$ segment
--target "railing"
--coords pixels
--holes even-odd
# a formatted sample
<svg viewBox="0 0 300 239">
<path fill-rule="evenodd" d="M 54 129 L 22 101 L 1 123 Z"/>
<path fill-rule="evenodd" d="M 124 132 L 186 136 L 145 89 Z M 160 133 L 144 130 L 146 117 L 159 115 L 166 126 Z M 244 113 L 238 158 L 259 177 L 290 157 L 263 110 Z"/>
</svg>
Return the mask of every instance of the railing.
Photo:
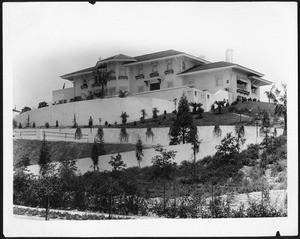
<svg viewBox="0 0 300 239">
<path fill-rule="evenodd" d="M 174 70 L 172 69 L 168 70 L 167 70 L 164 72 L 166 76 L 168 74 L 173 74 L 174 72 Z"/>
<path fill-rule="evenodd" d="M 128 76 L 118 76 L 118 79 L 124 79 L 128 80 Z"/>
<path fill-rule="evenodd" d="M 154 72 L 150 74 L 151 79 L 152 77 L 156 77 L 160 75 L 159 74 L 158 72 Z"/>
<path fill-rule="evenodd" d="M 12 136 L 20 136 L 18 137 L 27 136 L 36 136 L 36 130 L 32 130 L 28 131 L 27 130 L 25 131 L 18 131 L 20 132 L 16 131 L 13 131 L 14 135 Z"/>
<path fill-rule="evenodd" d="M 144 79 L 144 75 L 142 74 L 135 76 L 136 80 L 140 79 Z"/>
<path fill-rule="evenodd" d="M 45 131 L 46 136 L 49 135 L 53 137 L 62 137 L 66 139 L 66 138 L 70 138 L 74 139 L 75 137 L 75 133 L 71 133 L 57 132 L 53 132 Z M 86 134 L 81 134 L 82 136 L 81 140 L 82 139 L 88 139 L 88 135 Z"/>
<path fill-rule="evenodd" d="M 82 89 L 88 88 L 88 86 L 89 85 L 85 84 L 81 86 L 81 90 Z"/>
<path fill-rule="evenodd" d="M 240 89 L 238 87 L 237 92 L 238 93 L 245 94 L 246 95 L 250 95 L 250 92 L 242 89 Z"/>
</svg>

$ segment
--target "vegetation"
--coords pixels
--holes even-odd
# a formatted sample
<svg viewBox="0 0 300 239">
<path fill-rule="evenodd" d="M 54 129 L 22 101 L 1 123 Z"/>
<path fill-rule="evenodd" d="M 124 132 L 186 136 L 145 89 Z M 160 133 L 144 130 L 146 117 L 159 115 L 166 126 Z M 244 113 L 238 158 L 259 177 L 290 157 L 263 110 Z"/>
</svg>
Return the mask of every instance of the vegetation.
<svg viewBox="0 0 300 239">
<path fill-rule="evenodd" d="M 75 139 L 76 139 L 80 140 L 82 137 L 82 132 L 80 127 L 78 125 L 75 132 Z"/>
<path fill-rule="evenodd" d="M 120 142 L 128 142 L 128 136 L 129 136 L 126 130 L 126 127 L 122 127 L 120 130 L 120 133 L 119 138 Z"/>
<path fill-rule="evenodd" d="M 120 98 L 124 98 L 128 97 L 131 93 L 125 90 L 126 91 L 119 90 L 117 93 L 118 97 Z"/>
<path fill-rule="evenodd" d="M 145 122 L 145 117 L 147 116 L 146 109 L 142 109 L 141 111 L 142 117 L 141 118 L 141 122 Z"/>
<path fill-rule="evenodd" d="M 276 104 L 275 110 L 275 114 L 279 116 L 283 116 L 284 118 L 284 132 L 286 135 L 287 131 L 287 86 L 286 84 L 282 84 L 283 90 L 284 90 L 283 95 L 279 95 L 280 93 L 280 92 L 277 88 L 276 91 L 276 95 L 279 99 L 275 101 L 278 102 L 280 103 L 278 104 Z"/>
<path fill-rule="evenodd" d="M 24 113 L 25 112 L 32 110 L 31 109 L 31 108 L 26 106 L 21 110 L 20 114 Z"/>
<path fill-rule="evenodd" d="M 136 145 L 136 156 L 138 163 L 139 169 L 140 167 L 140 162 L 141 162 L 143 158 L 142 157 L 144 156 L 143 151 L 143 146 L 142 141 L 140 137 L 138 137 Z"/>
<path fill-rule="evenodd" d="M 49 106 L 47 102 L 43 101 L 44 102 L 40 102 L 38 106 L 38 108 L 48 107 Z"/>
<path fill-rule="evenodd" d="M 13 120 L 13 127 L 14 129 L 18 127 L 17 121 L 14 119 Z"/>
<path fill-rule="evenodd" d="M 170 145 L 176 145 L 181 143 L 182 142 L 184 144 L 189 141 L 187 137 L 189 132 L 194 125 L 193 124 L 193 118 L 190 112 L 189 105 L 187 98 L 185 94 L 183 94 L 179 102 L 178 107 L 178 112 L 176 116 L 176 118 L 169 131 L 170 141 Z"/>
<path fill-rule="evenodd" d="M 120 116 L 122 120 L 122 124 L 125 124 L 127 122 L 127 118 L 129 118 L 129 116 L 126 112 L 122 112 L 121 116 Z"/>
<path fill-rule="evenodd" d="M 20 121 L 18 127 L 20 129 L 22 129 L 22 125 Z"/>
<path fill-rule="evenodd" d="M 59 127 L 58 120 L 56 120 L 56 128 L 58 128 Z"/>
<path fill-rule="evenodd" d="M 35 122 L 33 122 L 32 127 L 32 128 L 36 128 L 36 126 Z"/>
<path fill-rule="evenodd" d="M 154 132 L 153 134 L 153 132 L 151 128 L 152 127 L 148 127 L 146 131 L 146 139 L 149 139 L 151 137 L 153 143 Z"/>
<path fill-rule="evenodd" d="M 222 131 L 219 125 L 215 125 L 214 128 L 213 132 L 213 136 L 219 138 L 222 136 Z"/>
<path fill-rule="evenodd" d="M 46 122 L 45 124 L 45 128 L 49 128 L 50 127 L 49 122 Z"/>
<path fill-rule="evenodd" d="M 217 104 L 218 114 L 221 114 L 222 113 L 222 109 L 224 106 L 226 102 L 224 101 L 215 101 L 216 106 Z"/>
<path fill-rule="evenodd" d="M 160 112 L 159 111 L 155 106 L 152 111 L 153 115 L 153 117 L 152 115 L 153 119 L 157 119 L 158 115 L 156 115 Z"/>
</svg>

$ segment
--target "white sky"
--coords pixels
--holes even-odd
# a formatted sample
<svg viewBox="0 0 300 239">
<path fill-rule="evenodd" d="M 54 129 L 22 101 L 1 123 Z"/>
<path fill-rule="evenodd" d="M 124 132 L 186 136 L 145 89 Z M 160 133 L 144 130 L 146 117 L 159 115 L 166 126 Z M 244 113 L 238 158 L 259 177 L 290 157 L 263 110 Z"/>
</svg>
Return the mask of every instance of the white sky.
<svg viewBox="0 0 300 239">
<path fill-rule="evenodd" d="M 295 80 L 296 74 L 295 68 L 297 57 L 296 3 L 288 3 L 182 3 L 178 2 L 172 3 L 132 3 L 112 2 L 91 4 L 87 3 L 27 3 L 4 3 L 4 37 L 7 41 L 8 54 L 12 61 L 13 87 L 13 103 L 19 110 L 25 106 L 36 107 L 40 101 L 52 101 L 52 90 L 61 89 L 65 81 L 67 87 L 71 86 L 70 82 L 60 79 L 61 75 L 88 67 L 94 66 L 99 56 L 104 58 L 121 53 L 133 56 L 171 49 L 182 51 L 196 56 L 205 55 L 208 61 L 220 61 L 225 60 L 225 48 L 233 48 L 233 61 L 239 64 L 265 74 L 265 79 L 278 82 L 283 81 Z M 262 100 L 266 100 L 264 95 Z"/>
</svg>

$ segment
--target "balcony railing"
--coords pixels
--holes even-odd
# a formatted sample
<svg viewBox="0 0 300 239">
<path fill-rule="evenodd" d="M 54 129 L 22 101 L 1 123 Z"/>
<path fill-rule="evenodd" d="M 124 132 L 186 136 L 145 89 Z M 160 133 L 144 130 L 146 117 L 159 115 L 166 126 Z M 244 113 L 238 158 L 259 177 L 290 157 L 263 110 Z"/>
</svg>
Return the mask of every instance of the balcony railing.
<svg viewBox="0 0 300 239">
<path fill-rule="evenodd" d="M 82 85 L 81 84 L 81 89 L 85 89 L 88 88 L 88 85 L 86 84 Z"/>
<path fill-rule="evenodd" d="M 154 73 L 150 73 L 150 77 L 153 78 L 151 77 L 155 77 L 159 76 L 159 73 L 157 72 L 152 72 Z"/>
<path fill-rule="evenodd" d="M 108 80 L 116 80 L 116 77 L 114 76 L 110 76 L 112 77 L 108 77 Z"/>
<path fill-rule="evenodd" d="M 140 79 L 144 79 L 144 74 L 140 74 L 136 76 L 135 75 L 136 80 Z"/>
<path fill-rule="evenodd" d="M 164 72 L 166 76 L 168 74 L 173 74 L 174 72 L 174 70 L 172 69 L 168 70 L 167 70 Z"/>
<path fill-rule="evenodd" d="M 128 80 L 128 76 L 118 76 L 118 79 L 123 79 Z"/>
<path fill-rule="evenodd" d="M 101 86 L 101 83 L 95 83 L 91 85 L 93 86 L 91 87 Z"/>
<path fill-rule="evenodd" d="M 246 95 L 250 95 L 250 92 L 243 89 L 239 89 L 238 87 L 237 92 L 238 93 L 240 93 Z"/>
</svg>

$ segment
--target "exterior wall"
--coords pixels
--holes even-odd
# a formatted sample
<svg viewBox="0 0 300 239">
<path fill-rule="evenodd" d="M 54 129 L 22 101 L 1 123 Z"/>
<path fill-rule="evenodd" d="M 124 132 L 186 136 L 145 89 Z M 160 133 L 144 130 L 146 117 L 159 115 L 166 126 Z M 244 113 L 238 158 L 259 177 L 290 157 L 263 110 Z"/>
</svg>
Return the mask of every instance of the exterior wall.
<svg viewBox="0 0 300 239">
<path fill-rule="evenodd" d="M 70 102 L 70 99 L 74 98 L 74 87 L 70 87 L 72 88 L 67 88 L 59 90 L 56 90 L 52 92 L 53 102 L 57 104 L 60 100 L 67 100 L 67 102 Z"/>
<path fill-rule="evenodd" d="M 47 122 L 52 126 L 54 126 L 57 119 L 60 126 L 69 126 L 73 125 L 74 114 L 76 114 L 76 120 L 79 125 L 88 125 L 88 121 L 90 116 L 94 119 L 94 124 L 98 124 L 98 119 L 102 118 L 102 124 L 106 121 L 112 124 L 116 121 L 119 123 L 121 122 L 120 114 L 125 111 L 129 114 L 128 123 L 137 120 L 141 117 L 140 110 L 144 108 L 150 113 L 155 106 L 162 112 L 165 110 L 171 113 L 174 109 L 174 103 L 171 101 L 160 99 L 156 99 L 136 97 L 130 97 L 126 98 L 121 98 L 99 99 L 89 100 L 51 106 L 32 110 L 21 114 L 15 117 L 15 119 L 18 123 L 21 122 L 23 126 L 27 120 L 28 114 L 30 114 L 30 121 L 35 123 L 37 127 L 42 126 Z"/>
<path fill-rule="evenodd" d="M 136 143 L 137 138 L 140 136 L 144 145 L 151 145 L 155 146 L 158 143 L 164 146 L 165 149 L 177 151 L 175 158 L 175 162 L 178 164 L 185 160 L 191 161 L 193 156 L 191 146 L 191 144 L 169 146 L 168 128 L 153 128 L 154 136 L 153 141 L 146 139 L 145 134 L 146 129 L 126 129 L 129 135 L 129 139 L 128 143 Z M 202 141 L 199 152 L 197 155 L 197 160 L 201 160 L 204 156 L 213 155 L 216 151 L 215 146 L 220 144 L 222 138 L 229 132 L 234 132 L 234 126 L 220 126 L 223 135 L 219 138 L 213 137 L 213 126 L 203 126 L 198 128 L 199 137 Z M 260 143 L 263 138 L 259 133 L 257 138 L 256 135 L 256 126 L 245 126 L 245 133 L 246 141 L 242 148 L 244 150 L 249 143 Z M 119 133 L 120 129 L 112 129 L 104 128 L 104 141 L 107 143 L 119 143 Z M 76 159 L 76 165 L 82 174 L 93 169 L 91 167 L 92 163 L 91 158 Z M 135 151 L 130 151 L 128 152 L 120 153 L 124 162 L 127 164 L 127 167 L 137 166 Z M 144 156 L 141 165 L 143 167 L 152 165 L 151 160 L 157 153 L 154 148 L 143 149 Z M 111 170 L 111 167 L 108 162 L 110 161 L 111 157 L 117 155 L 116 154 L 104 155 L 99 157 L 99 167 L 101 171 L 107 170 Z M 33 165 L 28 167 L 32 173 L 38 174 L 39 166 L 37 165 Z M 75 133 L 75 129 L 62 129 L 63 132 L 67 131 Z M 82 133 L 85 134 L 89 133 L 89 129 L 82 129 Z M 278 135 L 283 133 L 283 129 L 277 129 Z M 93 129 L 93 138 L 96 133 L 97 129 Z M 56 130 L 54 129 L 45 129 L 46 132 Z"/>
</svg>

